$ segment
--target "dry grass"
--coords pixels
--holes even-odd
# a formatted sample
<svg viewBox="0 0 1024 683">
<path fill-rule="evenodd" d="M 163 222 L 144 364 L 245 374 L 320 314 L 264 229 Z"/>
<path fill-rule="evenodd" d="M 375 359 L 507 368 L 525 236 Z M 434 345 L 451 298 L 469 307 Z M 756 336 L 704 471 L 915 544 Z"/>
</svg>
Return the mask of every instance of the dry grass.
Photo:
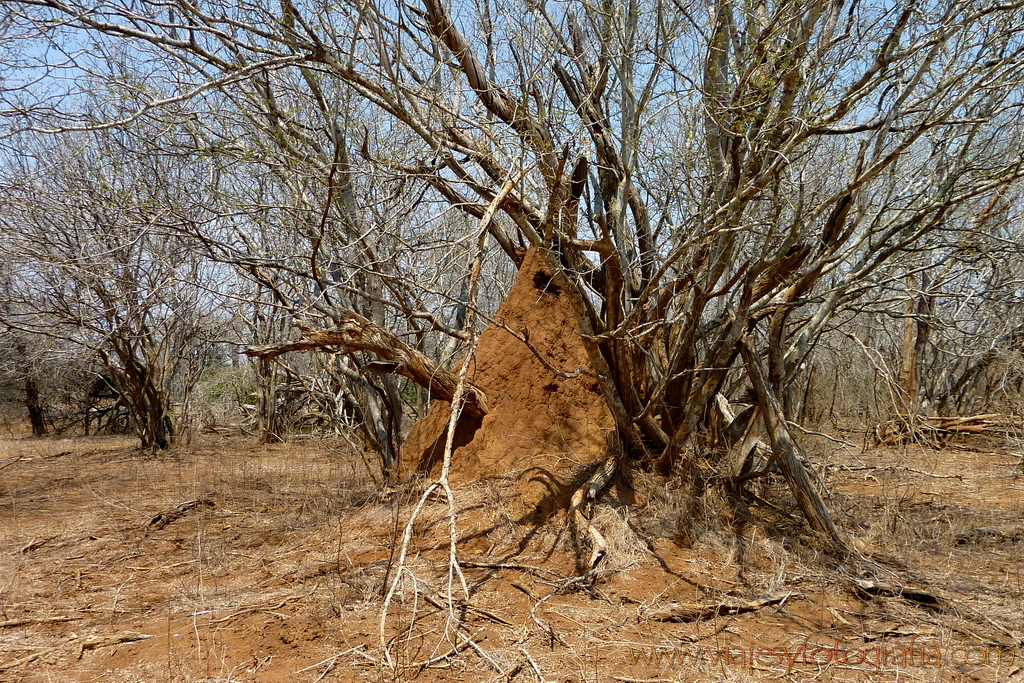
<svg viewBox="0 0 1024 683">
<path fill-rule="evenodd" d="M 42 440 L 7 438 L 0 447 L 0 620 L 70 618 L 0 628 L 0 680 L 65 681 L 572 680 L 591 683 L 631 679 L 752 681 L 757 679 L 899 681 L 1008 680 L 1014 668 L 991 664 L 893 667 L 879 673 L 852 665 L 745 666 L 711 662 L 724 647 L 796 647 L 807 638 L 834 638 L 847 647 L 908 647 L 912 639 L 945 649 L 1021 640 L 1024 582 L 1020 565 L 1024 488 L 1017 457 L 1004 450 L 838 450 L 811 458 L 832 491 L 837 517 L 875 553 L 874 561 L 840 568 L 822 554 L 797 519 L 782 483 L 771 477 L 752 486 L 763 502 L 738 501 L 711 487 L 698 498 L 651 475 L 634 475 L 635 505 L 616 488 L 601 498 L 591 519 L 610 545 L 596 582 L 574 582 L 575 560 L 564 519 L 536 520 L 522 514 L 512 476 L 471 482 L 457 488 L 460 557 L 493 567 L 465 567 L 471 599 L 447 608 L 446 506 L 441 497 L 428 501 L 415 532 L 413 552 L 385 632 L 398 669 L 376 665 L 381 592 L 391 569 L 392 549 L 425 482 L 379 489 L 361 456 L 337 441 L 312 441 L 261 447 L 233 438 L 206 438 L 167 454 L 140 453 L 130 438 Z M 666 604 L 703 605 L 741 601 L 779 590 L 795 594 L 781 605 L 682 623 L 651 622 L 645 615 Z M 848 578 L 851 570 L 871 568 L 945 599 L 938 608 L 902 598 L 857 594 Z M 704 649 L 700 664 L 633 662 L 638 646 Z M 213 501 L 156 530 L 148 525 L 156 514 L 197 499 Z M 91 645 L 128 631 L 151 636 L 137 642 Z M 983 526 L 1007 535 L 978 535 L 959 543 L 956 535 Z"/>
</svg>

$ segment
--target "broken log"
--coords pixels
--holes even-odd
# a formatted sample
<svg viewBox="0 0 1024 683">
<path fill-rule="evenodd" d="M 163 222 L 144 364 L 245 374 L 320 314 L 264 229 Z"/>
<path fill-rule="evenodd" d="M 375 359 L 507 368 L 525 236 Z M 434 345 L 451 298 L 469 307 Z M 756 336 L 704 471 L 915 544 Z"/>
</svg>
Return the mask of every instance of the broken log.
<svg viewBox="0 0 1024 683">
<path fill-rule="evenodd" d="M 404 376 L 428 390 L 432 398 L 451 402 L 459 379 L 455 374 L 439 366 L 423 354 L 409 346 L 394 335 L 364 317 L 353 312 L 346 312 L 335 317 L 335 324 L 332 328 L 324 330 L 315 329 L 300 321 L 295 323 L 302 333 L 302 338 L 296 341 L 260 346 L 248 346 L 244 352 L 247 356 L 264 359 L 271 359 L 288 352 L 313 349 L 329 349 L 342 354 L 349 354 L 359 351 L 370 351 L 384 360 L 371 365 L 374 370 Z M 487 396 L 478 388 L 470 384 L 466 393 L 465 411 L 476 417 L 481 417 L 488 412 Z"/>
<path fill-rule="evenodd" d="M 1008 431 L 1004 424 L 1007 416 L 995 413 L 962 417 L 948 416 L 900 416 L 875 427 L 875 440 L 878 445 L 894 445 L 911 441 L 919 441 L 930 442 L 935 439 L 964 434 L 980 434 L 1005 435 Z"/>
<path fill-rule="evenodd" d="M 787 591 L 781 591 L 764 595 L 754 600 L 741 602 L 735 601 L 727 601 L 706 605 L 672 603 L 658 608 L 649 612 L 645 615 L 647 620 L 668 622 L 689 622 L 755 611 L 772 604 L 781 603 L 791 598 L 802 597 L 798 593 Z"/>
</svg>

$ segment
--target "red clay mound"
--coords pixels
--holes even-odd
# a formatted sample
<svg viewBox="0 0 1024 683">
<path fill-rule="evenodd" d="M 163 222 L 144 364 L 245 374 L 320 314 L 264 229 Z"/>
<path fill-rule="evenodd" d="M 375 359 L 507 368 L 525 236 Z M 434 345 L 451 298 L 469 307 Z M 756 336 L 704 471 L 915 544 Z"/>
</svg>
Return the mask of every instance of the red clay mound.
<svg viewBox="0 0 1024 683">
<path fill-rule="evenodd" d="M 482 332 L 469 379 L 486 393 L 490 409 L 482 419 L 463 414 L 457 429 L 451 476 L 452 482 L 465 482 L 492 476 L 517 476 L 526 506 L 547 511 L 565 504 L 571 492 L 566 489 L 567 479 L 582 465 L 592 464 L 603 456 L 613 423 L 596 380 L 585 375 L 566 380 L 547 369 L 524 343 L 497 325 L 490 325 Z M 592 368 L 578 335 L 575 319 L 564 292 L 556 286 L 533 249 L 526 256 L 507 297 L 494 318 L 521 335 L 525 329 L 531 342 L 554 368 L 566 373 Z M 399 463 L 399 476 L 407 476 L 415 471 L 436 471 L 440 466 L 451 407 L 448 402 L 436 401 L 426 416 L 416 423 L 402 447 Z"/>
</svg>

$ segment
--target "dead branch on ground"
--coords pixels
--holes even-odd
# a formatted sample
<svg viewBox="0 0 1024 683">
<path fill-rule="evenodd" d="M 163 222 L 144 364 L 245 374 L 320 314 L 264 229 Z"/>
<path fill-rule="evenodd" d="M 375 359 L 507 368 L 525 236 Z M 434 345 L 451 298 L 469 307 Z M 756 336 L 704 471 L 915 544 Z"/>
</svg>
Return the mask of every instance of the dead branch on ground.
<svg viewBox="0 0 1024 683">
<path fill-rule="evenodd" d="M 755 600 L 742 602 L 732 601 L 723 601 L 709 605 L 685 604 L 674 603 L 663 606 L 649 612 L 644 616 L 646 620 L 669 622 L 689 622 L 703 620 L 725 615 L 732 615 L 755 611 L 772 604 L 783 603 L 791 599 L 802 597 L 799 593 L 788 591 L 780 591 L 761 596 Z"/>
<path fill-rule="evenodd" d="M 997 413 L 991 413 L 964 417 L 948 416 L 935 416 L 903 415 L 876 426 L 874 432 L 876 445 L 885 445 L 889 446 L 912 442 L 918 442 L 939 445 L 946 439 L 953 436 L 985 434 L 995 436 L 1006 436 L 1019 431 L 1019 426 L 1013 417 Z"/>
<path fill-rule="evenodd" d="M 197 499 L 182 503 L 175 507 L 161 512 L 152 518 L 148 524 L 147 533 L 152 530 L 161 530 L 171 523 L 185 516 L 202 508 L 210 509 L 215 507 L 215 503 L 208 499 Z"/>
<path fill-rule="evenodd" d="M 30 625 L 49 623 L 60 623 L 80 619 L 82 617 L 62 616 L 56 616 L 54 617 L 26 618 L 13 619 L 0 622 L 0 629 L 5 628 L 11 628 Z"/>
</svg>

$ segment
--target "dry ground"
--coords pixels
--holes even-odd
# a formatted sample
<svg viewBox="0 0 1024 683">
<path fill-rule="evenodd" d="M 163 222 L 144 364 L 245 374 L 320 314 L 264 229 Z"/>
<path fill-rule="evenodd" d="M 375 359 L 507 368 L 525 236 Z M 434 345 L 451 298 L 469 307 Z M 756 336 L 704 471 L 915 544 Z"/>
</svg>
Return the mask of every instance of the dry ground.
<svg viewBox="0 0 1024 683">
<path fill-rule="evenodd" d="M 696 505 L 663 482 L 639 475 L 634 482 L 639 498 L 630 506 L 612 492 L 593 516 L 611 544 L 606 573 L 593 584 L 566 581 L 577 574 L 572 538 L 562 516 L 541 520 L 522 515 L 512 495 L 514 482 L 497 478 L 456 487 L 460 560 L 504 568 L 463 566 L 471 598 L 454 607 L 473 643 L 453 634 L 447 607 L 447 507 L 442 497 L 431 497 L 414 529 L 411 552 L 384 629 L 390 667 L 380 646 L 381 591 L 394 575 L 393 548 L 424 485 L 420 482 L 380 490 L 352 449 L 325 440 L 259 447 L 239 438 L 205 437 L 165 455 L 140 452 L 130 438 L 31 439 L 8 436 L 0 445 L 0 680 L 19 681 L 562 681 L 761 681 L 1024 681 L 1024 477 L 1020 456 L 1003 443 L 987 448 L 824 449 L 816 461 L 842 525 L 860 539 L 866 556 L 840 565 L 818 552 L 777 481 L 757 482 L 749 509 L 712 490 Z M 746 613 L 736 609 L 765 594 L 775 602 Z M 202 501 L 175 520 L 165 514 L 189 501 Z M 900 597 L 885 594 L 886 583 L 916 588 Z M 679 621 L 658 620 L 673 609 Z"/>
</svg>

